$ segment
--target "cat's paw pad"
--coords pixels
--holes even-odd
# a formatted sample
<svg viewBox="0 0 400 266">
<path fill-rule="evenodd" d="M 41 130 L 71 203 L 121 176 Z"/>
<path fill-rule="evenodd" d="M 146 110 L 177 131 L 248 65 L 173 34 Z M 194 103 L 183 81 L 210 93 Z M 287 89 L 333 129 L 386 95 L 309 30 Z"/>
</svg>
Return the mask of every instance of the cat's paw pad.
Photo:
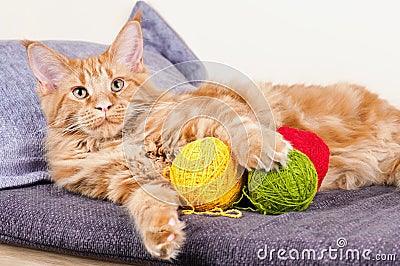
<svg viewBox="0 0 400 266">
<path fill-rule="evenodd" d="M 145 231 L 144 243 L 148 251 L 154 256 L 158 258 L 167 260 L 174 259 L 178 254 L 183 243 L 185 239 L 185 234 L 183 230 L 184 226 L 184 222 L 178 220 L 175 215 L 168 217 L 164 214 L 160 213 L 159 212 L 160 216 L 155 218 L 149 226 L 149 230 Z"/>
</svg>

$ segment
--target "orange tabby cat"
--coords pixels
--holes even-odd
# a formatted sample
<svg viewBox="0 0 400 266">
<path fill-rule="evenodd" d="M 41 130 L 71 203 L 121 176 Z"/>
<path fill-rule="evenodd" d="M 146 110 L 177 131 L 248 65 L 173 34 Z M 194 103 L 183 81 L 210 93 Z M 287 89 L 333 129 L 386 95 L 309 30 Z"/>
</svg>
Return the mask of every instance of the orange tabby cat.
<svg viewBox="0 0 400 266">
<path fill-rule="evenodd" d="M 285 125 L 313 131 L 320 135 L 328 144 L 332 153 L 328 175 L 323 184 L 323 189 L 342 188 L 350 189 L 372 184 L 398 184 L 400 143 L 398 131 L 400 123 L 400 112 L 373 94 L 355 85 L 342 84 L 326 87 L 297 85 L 292 87 L 261 84 L 260 88 L 268 99 L 273 115 L 269 113 L 267 106 L 257 102 L 249 102 L 250 95 L 240 94 L 224 86 L 204 83 L 196 92 L 176 95 L 168 92 L 158 99 L 160 92 L 146 80 L 149 76 L 143 64 L 142 56 L 143 46 L 140 24 L 134 20 L 126 24 L 108 50 L 99 56 L 82 59 L 68 59 L 39 42 L 25 42 L 30 65 L 38 81 L 38 92 L 48 125 L 48 135 L 46 143 L 48 161 L 54 181 L 58 185 L 70 191 L 123 204 L 131 214 L 145 246 L 152 255 L 164 259 L 175 258 L 185 240 L 184 225 L 178 218 L 178 197 L 168 181 L 160 174 L 166 165 L 170 164 L 180 147 L 193 140 L 209 136 L 215 136 L 230 144 L 234 155 L 241 165 L 249 169 L 261 169 L 270 170 L 286 163 L 288 153 L 293 147 L 271 128 L 274 118 L 277 126 Z M 141 111 L 126 114 L 129 104 Z M 254 111 L 262 116 L 264 121 L 258 121 Z"/>
</svg>

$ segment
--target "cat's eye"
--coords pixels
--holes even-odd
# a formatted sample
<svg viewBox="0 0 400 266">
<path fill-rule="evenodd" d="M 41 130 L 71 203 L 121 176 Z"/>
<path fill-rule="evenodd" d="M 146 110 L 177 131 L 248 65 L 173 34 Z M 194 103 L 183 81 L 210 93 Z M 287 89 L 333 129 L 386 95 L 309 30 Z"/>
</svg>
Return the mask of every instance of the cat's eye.
<svg viewBox="0 0 400 266">
<path fill-rule="evenodd" d="M 124 87 L 124 80 L 120 78 L 117 78 L 113 80 L 111 84 L 111 89 L 113 92 L 117 92 L 121 91 Z"/>
<path fill-rule="evenodd" d="M 88 90 L 83 87 L 77 87 L 72 90 L 72 94 L 77 98 L 79 99 L 83 99 L 89 96 Z"/>
</svg>

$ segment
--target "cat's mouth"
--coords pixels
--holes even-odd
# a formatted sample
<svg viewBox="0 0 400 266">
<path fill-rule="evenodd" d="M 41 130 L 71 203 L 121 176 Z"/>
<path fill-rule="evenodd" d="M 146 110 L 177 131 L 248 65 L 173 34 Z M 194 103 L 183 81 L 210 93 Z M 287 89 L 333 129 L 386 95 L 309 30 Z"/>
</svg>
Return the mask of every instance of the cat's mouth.
<svg viewBox="0 0 400 266">
<path fill-rule="evenodd" d="M 123 121 L 123 117 L 122 117 L 118 115 L 108 114 L 103 114 L 105 115 L 98 116 L 94 119 L 93 119 L 91 124 L 92 128 L 98 128 L 104 126 L 108 126 L 112 125 L 121 124 Z"/>
<path fill-rule="evenodd" d="M 117 118 L 118 117 L 103 115 L 105 116 L 99 116 L 94 119 L 91 119 L 90 123 L 87 123 L 83 128 L 86 133 L 94 137 L 104 138 L 108 138 L 113 137 L 120 131 L 122 127 L 122 123 L 123 119 Z"/>
<path fill-rule="evenodd" d="M 80 121 L 78 123 L 82 131 L 83 131 L 87 134 L 96 138 L 108 138 L 113 137 L 118 134 L 119 134 L 122 129 L 122 125 L 124 121 L 124 112 L 123 108 L 115 108 L 115 110 L 110 112 L 104 113 L 87 112 L 80 117 Z"/>
<path fill-rule="evenodd" d="M 104 127 L 111 127 L 116 126 L 122 123 L 121 122 L 119 119 L 117 121 L 114 117 L 114 120 L 112 117 L 104 116 L 104 117 L 97 119 L 97 123 L 93 124 L 92 130 L 93 129 L 100 129 Z"/>
</svg>

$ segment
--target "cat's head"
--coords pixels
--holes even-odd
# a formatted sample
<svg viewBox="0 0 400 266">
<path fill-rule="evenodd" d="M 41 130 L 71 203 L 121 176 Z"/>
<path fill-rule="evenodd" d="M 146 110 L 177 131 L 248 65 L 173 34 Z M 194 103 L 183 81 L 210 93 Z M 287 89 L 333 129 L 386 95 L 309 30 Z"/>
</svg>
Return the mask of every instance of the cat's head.
<svg viewBox="0 0 400 266">
<path fill-rule="evenodd" d="M 38 93 L 40 97 L 42 108 L 46 116 L 49 127 L 62 129 L 65 134 L 74 134 L 78 132 L 98 139 L 105 138 L 112 138 L 121 131 L 125 113 L 131 97 L 141 84 L 147 77 L 146 70 L 142 62 L 143 41 L 140 23 L 136 21 L 130 21 L 125 25 L 107 51 L 95 57 L 89 57 L 85 59 L 70 59 L 60 54 L 40 42 L 24 41 L 26 48 L 30 66 L 38 82 Z"/>
</svg>

